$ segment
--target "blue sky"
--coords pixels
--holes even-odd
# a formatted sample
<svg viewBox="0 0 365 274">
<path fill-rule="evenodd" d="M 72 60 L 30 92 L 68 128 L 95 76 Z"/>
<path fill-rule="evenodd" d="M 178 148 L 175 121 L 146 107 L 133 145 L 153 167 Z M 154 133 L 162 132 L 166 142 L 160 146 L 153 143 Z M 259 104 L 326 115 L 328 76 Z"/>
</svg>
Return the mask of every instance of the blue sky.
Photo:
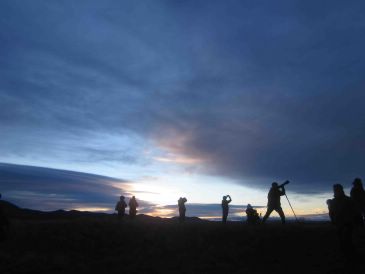
<svg viewBox="0 0 365 274">
<path fill-rule="evenodd" d="M 138 191 L 146 202 L 164 205 L 174 204 L 179 196 L 187 196 L 190 202 L 212 204 L 220 201 L 222 195 L 229 193 L 237 204 L 265 205 L 267 191 L 272 181 L 292 180 L 288 189 L 298 208 L 308 213 L 319 213 L 325 210 L 324 197 L 329 195 L 332 183 L 341 183 L 349 187 L 354 177 L 362 177 L 364 172 L 365 130 L 364 87 L 365 3 L 359 1 L 224 1 L 0 1 L 0 162 L 70 170 L 116 178 L 128 182 L 129 191 Z M 96 206 L 86 192 L 82 203 Z M 60 182 L 57 186 L 61 194 L 65 186 Z"/>
</svg>

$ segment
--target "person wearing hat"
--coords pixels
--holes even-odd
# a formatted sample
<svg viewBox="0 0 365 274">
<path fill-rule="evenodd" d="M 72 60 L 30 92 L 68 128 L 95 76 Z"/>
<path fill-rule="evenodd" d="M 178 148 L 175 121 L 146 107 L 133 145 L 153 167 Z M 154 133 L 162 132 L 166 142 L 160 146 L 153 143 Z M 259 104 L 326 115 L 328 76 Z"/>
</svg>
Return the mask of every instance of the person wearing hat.
<svg viewBox="0 0 365 274">
<path fill-rule="evenodd" d="M 119 219 L 123 219 L 123 218 L 125 214 L 125 210 L 127 206 L 127 205 L 124 199 L 126 198 L 124 196 L 120 196 L 120 200 L 117 203 L 115 207 L 115 209 L 118 213 L 118 217 Z"/>
<path fill-rule="evenodd" d="M 267 211 L 263 218 L 262 222 L 265 223 L 265 222 L 270 215 L 274 210 L 278 213 L 281 219 L 282 224 L 285 224 L 285 216 L 281 206 L 280 197 L 284 195 L 285 195 L 285 189 L 283 185 L 279 186 L 277 182 L 273 182 L 270 190 L 268 194 L 268 198 Z"/>
</svg>

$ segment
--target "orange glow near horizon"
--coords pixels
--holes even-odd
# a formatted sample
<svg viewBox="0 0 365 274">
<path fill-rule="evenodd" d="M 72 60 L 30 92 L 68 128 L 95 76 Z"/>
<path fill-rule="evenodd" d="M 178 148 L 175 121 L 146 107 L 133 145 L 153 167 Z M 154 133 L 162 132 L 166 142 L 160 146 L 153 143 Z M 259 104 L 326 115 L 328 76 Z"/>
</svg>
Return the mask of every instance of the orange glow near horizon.
<svg viewBox="0 0 365 274">
<path fill-rule="evenodd" d="M 152 212 L 146 214 L 156 217 L 169 218 L 176 216 L 177 214 L 176 210 L 172 209 L 168 209 L 156 207 Z"/>
<path fill-rule="evenodd" d="M 102 207 L 75 207 L 77 208 L 73 208 L 73 210 L 81 211 L 98 212 L 108 212 L 113 210 L 112 208 Z"/>
</svg>

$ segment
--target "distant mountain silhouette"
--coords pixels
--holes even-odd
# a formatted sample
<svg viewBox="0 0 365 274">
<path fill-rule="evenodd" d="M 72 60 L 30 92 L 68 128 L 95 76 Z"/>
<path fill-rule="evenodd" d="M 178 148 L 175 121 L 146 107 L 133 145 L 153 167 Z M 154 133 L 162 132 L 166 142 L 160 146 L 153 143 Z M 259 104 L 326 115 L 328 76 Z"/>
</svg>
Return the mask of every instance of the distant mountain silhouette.
<svg viewBox="0 0 365 274">
<path fill-rule="evenodd" d="M 116 218 L 116 214 L 112 214 L 93 212 L 73 210 L 68 210 L 70 211 L 60 209 L 55 211 L 43 211 L 35 210 L 31 209 L 21 208 L 9 202 L 4 200 L 0 200 L 0 206 L 3 210 L 4 214 L 10 219 L 35 220 L 43 220 L 72 219 L 89 217 L 106 218 Z M 178 217 L 168 218 L 155 217 L 143 214 L 139 214 L 135 219 L 148 222 L 154 222 L 169 221 L 178 222 Z M 207 220 L 203 220 L 197 217 L 188 217 L 185 219 L 189 222 L 204 222 Z"/>
<path fill-rule="evenodd" d="M 48 211 L 43 211 L 35 210 L 31 209 L 21 208 L 7 201 L 0 201 L 0 206 L 2 207 L 3 211 L 8 218 L 13 219 L 54 219 L 73 218 L 89 216 L 104 216 L 108 215 L 104 213 L 98 213 L 83 211 L 72 210 L 68 211 L 64 210 Z"/>
</svg>

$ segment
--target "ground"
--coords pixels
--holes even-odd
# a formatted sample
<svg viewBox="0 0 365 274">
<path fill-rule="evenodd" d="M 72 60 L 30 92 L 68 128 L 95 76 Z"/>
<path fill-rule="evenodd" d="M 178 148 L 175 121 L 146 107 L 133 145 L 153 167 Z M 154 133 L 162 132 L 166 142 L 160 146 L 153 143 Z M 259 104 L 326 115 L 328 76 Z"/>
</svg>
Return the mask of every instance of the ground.
<svg viewBox="0 0 365 274">
<path fill-rule="evenodd" d="M 0 273 L 213 273 L 217 272 L 226 273 L 347 273 L 355 273 L 351 263 L 339 252 L 335 229 L 329 224 L 288 224 L 284 226 L 274 223 L 257 226 L 251 226 L 236 222 L 224 225 L 217 222 L 194 221 L 181 224 L 172 220 L 167 221 L 159 219 L 153 220 L 140 218 L 133 221 L 128 220 L 121 222 L 113 216 L 97 218 L 93 217 L 64 220 L 12 220 L 6 240 L 0 242 Z M 356 233 L 358 250 L 364 262 L 365 240 L 364 231 L 359 229 Z M 365 268 L 360 262 L 357 266 L 359 273 L 364 273 Z"/>
</svg>

